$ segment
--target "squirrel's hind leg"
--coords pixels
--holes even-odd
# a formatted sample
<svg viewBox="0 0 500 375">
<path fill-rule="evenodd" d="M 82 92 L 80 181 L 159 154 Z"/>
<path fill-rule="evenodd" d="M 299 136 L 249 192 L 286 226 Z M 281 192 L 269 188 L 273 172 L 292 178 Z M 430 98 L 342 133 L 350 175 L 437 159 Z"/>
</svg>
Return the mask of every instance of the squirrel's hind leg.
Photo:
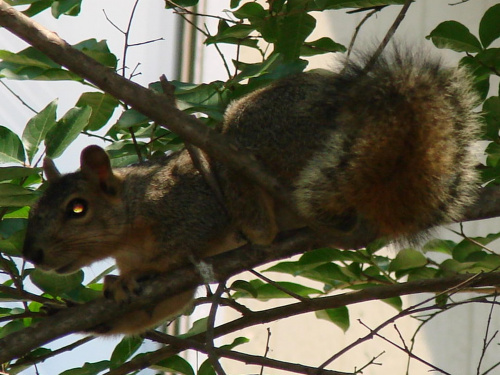
<svg viewBox="0 0 500 375">
<path fill-rule="evenodd" d="M 236 228 L 240 230 L 247 240 L 254 244 L 263 245 L 269 245 L 274 239 L 278 231 L 275 214 L 275 204 L 273 198 L 263 189 L 236 173 L 224 167 L 220 174 L 220 178 L 227 211 Z"/>
</svg>

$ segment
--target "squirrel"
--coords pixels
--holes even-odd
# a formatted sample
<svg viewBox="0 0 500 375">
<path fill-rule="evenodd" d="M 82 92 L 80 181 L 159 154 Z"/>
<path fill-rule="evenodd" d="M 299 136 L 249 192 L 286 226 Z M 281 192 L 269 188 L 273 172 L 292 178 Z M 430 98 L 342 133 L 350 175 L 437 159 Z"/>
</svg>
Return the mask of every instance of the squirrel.
<svg viewBox="0 0 500 375">
<path fill-rule="evenodd" d="M 61 176 L 51 159 L 45 159 L 43 170 L 49 184 L 39 201 L 31 208 L 23 253 L 24 257 L 42 269 L 63 273 L 73 272 L 98 260 L 110 257 L 115 259 L 121 276 L 105 278 L 104 294 L 120 302 L 136 291 L 142 277 L 170 271 L 198 259 L 230 250 L 246 242 L 263 245 L 271 243 L 279 231 L 306 225 L 323 230 L 349 233 L 361 221 L 368 223 L 376 236 L 398 240 L 411 239 L 437 225 L 459 220 L 465 207 L 473 203 L 477 192 L 478 179 L 472 147 L 480 126 L 479 115 L 473 111 L 478 102 L 470 75 L 462 68 L 446 68 L 437 60 L 408 53 L 396 52 L 380 56 L 368 72 L 362 61 L 348 62 L 340 72 L 314 71 L 296 74 L 279 80 L 229 104 L 220 131 L 251 152 L 260 163 L 291 191 L 295 215 L 263 189 L 220 162 L 210 160 L 210 167 L 219 184 L 222 202 L 196 166 L 186 148 L 163 159 L 122 168 L 111 169 L 110 159 L 102 148 L 92 145 L 82 151 L 80 171 Z M 102 332 L 108 334 L 142 332 L 163 320 L 179 314 L 192 301 L 194 290 L 168 298 L 151 311 L 138 311 L 106 325 Z"/>
</svg>

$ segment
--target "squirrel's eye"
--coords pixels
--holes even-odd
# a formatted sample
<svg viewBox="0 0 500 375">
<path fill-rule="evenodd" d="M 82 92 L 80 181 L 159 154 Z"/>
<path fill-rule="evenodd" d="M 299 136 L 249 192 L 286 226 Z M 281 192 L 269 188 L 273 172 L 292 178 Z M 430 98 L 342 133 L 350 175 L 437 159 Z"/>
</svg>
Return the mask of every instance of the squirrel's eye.
<svg viewBox="0 0 500 375">
<path fill-rule="evenodd" d="M 84 200 L 80 198 L 75 198 L 68 203 L 66 211 L 67 215 L 72 218 L 77 218 L 82 217 L 86 214 L 87 210 L 87 202 Z"/>
</svg>

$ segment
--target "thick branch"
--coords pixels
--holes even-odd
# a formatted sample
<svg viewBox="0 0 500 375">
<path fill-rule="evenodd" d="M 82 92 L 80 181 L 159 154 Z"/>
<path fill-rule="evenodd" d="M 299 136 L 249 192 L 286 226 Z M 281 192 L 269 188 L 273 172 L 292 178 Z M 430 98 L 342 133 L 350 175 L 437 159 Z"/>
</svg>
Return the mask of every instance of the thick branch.
<svg viewBox="0 0 500 375">
<path fill-rule="evenodd" d="M 283 370 L 289 372 L 303 374 L 328 375 L 354 375 L 351 373 L 341 372 L 337 371 L 321 369 L 314 367 L 287 362 L 277 360 L 260 356 L 252 355 L 236 351 L 219 348 L 213 348 L 214 353 L 219 357 L 229 358 L 232 359 L 250 364 Z M 206 345 L 204 344 L 202 340 L 182 339 L 173 336 L 162 334 L 155 335 L 152 338 L 161 343 L 169 345 L 179 351 L 189 349 L 193 349 L 204 353 L 208 352 Z M 105 375 L 113 375 L 113 372 L 111 372 Z M 121 367 L 119 371 L 123 374 Z M 129 369 L 126 369 L 127 373 L 129 373 Z"/>
<path fill-rule="evenodd" d="M 494 285 L 500 282 L 500 272 L 484 274 L 479 274 L 472 277 L 470 274 L 460 275 L 448 278 L 427 280 L 422 280 L 394 285 L 374 287 L 334 296 L 312 299 L 306 302 L 299 302 L 267 310 L 250 313 L 240 318 L 217 327 L 214 331 L 214 336 L 219 337 L 259 324 L 264 324 L 287 317 L 330 308 L 335 308 L 363 302 L 405 295 L 429 292 L 436 293 L 453 290 L 457 286 L 461 288 L 479 287 L 487 285 Z M 161 360 L 169 357 L 183 350 L 177 346 L 169 346 L 130 361 L 116 369 L 110 371 L 105 375 L 124 375 L 146 367 Z M 190 337 L 190 340 L 203 342 L 205 334 L 201 333 Z"/>
<path fill-rule="evenodd" d="M 131 304 L 119 305 L 109 300 L 99 299 L 84 305 L 69 308 L 45 319 L 33 326 L 12 334 L 0 340 L 0 363 L 19 357 L 48 342 L 73 332 L 86 330 L 135 309 L 146 309 L 169 296 L 191 288 L 203 282 L 195 267 L 184 268 L 145 285 L 143 296 L 132 299 Z M 343 306 L 364 301 L 385 298 L 414 293 L 442 291 L 460 283 L 471 276 L 467 275 L 451 278 L 419 281 L 397 285 L 371 288 L 359 291 L 292 304 L 263 312 L 256 312 L 216 328 L 214 332 L 216 337 L 257 324 L 260 324 L 288 316 L 328 308 Z M 248 246 L 207 259 L 207 264 L 217 264 L 212 270 L 217 280 L 223 280 L 233 275 L 267 262 L 300 253 L 321 245 L 318 241 L 313 240 L 310 231 L 305 230 L 265 248 Z M 500 284 L 500 273 L 492 273 L 478 276 L 471 285 L 475 287 Z"/>
</svg>

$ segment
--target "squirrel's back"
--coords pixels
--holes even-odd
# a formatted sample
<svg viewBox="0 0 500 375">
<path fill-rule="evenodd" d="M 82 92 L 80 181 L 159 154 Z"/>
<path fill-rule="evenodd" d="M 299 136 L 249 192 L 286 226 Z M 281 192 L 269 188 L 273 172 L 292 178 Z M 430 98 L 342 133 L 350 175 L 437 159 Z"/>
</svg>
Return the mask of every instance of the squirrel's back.
<svg viewBox="0 0 500 375">
<path fill-rule="evenodd" d="M 348 230 L 360 220 L 370 223 L 377 234 L 394 238 L 409 238 L 436 225 L 460 219 L 463 207 L 473 202 L 477 181 L 474 156 L 471 149 L 479 128 L 478 116 L 472 111 L 478 103 L 471 79 L 463 69 L 446 69 L 438 60 L 397 51 L 379 58 L 368 72 L 363 71 L 364 62 L 350 63 L 339 73 L 303 73 L 272 85 L 236 103 L 230 108 L 226 122 L 226 132 L 236 137 L 242 145 L 251 149 L 257 157 L 290 186 L 300 213 L 312 223 Z M 257 127 L 259 138 L 245 136 L 245 132 Z"/>
</svg>

